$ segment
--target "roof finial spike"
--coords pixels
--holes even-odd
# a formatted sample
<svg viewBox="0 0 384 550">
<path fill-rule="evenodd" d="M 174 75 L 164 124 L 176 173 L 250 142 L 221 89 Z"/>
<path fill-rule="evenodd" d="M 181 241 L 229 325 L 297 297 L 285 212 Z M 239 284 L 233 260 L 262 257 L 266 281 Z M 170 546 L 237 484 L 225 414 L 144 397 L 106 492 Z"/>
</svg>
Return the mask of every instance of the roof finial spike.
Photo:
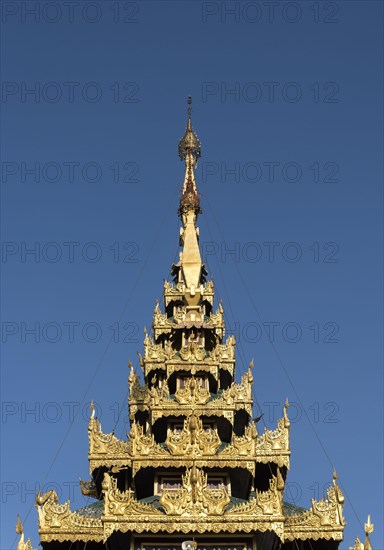
<svg viewBox="0 0 384 550">
<path fill-rule="evenodd" d="M 291 427 L 290 426 L 290 421 L 287 412 L 288 407 L 289 409 L 289 401 L 287 396 L 283 409 L 284 419 L 284 426 L 287 428 Z"/>
<path fill-rule="evenodd" d="M 196 224 L 198 214 L 201 213 L 200 202 L 200 195 L 198 192 L 194 172 L 198 160 L 201 155 L 201 149 L 200 142 L 195 133 L 192 127 L 191 118 L 191 110 L 192 99 L 189 95 L 187 102 L 188 108 L 187 107 L 188 116 L 187 127 L 181 140 L 180 139 L 178 150 L 180 159 L 185 160 L 185 174 L 178 212 L 182 222 L 183 226 L 181 245 L 183 246 L 183 250 L 180 255 L 181 273 L 187 288 L 191 290 L 192 296 L 201 283 L 202 263 L 198 240 L 198 231 Z"/>
<path fill-rule="evenodd" d="M 21 522 L 20 517 L 18 514 L 17 516 L 16 533 L 21 535 L 22 533 L 23 535 L 23 526 Z"/>
<path fill-rule="evenodd" d="M 372 545 L 369 536 L 373 531 L 375 526 L 371 523 L 370 516 L 369 514 L 367 522 L 364 527 L 365 531 L 365 536 L 366 534 L 364 545 L 362 546 L 363 550 L 372 550 Z"/>
<path fill-rule="evenodd" d="M 188 106 L 187 110 L 188 116 L 188 121 L 187 126 L 188 130 L 192 130 L 191 118 L 192 108 L 192 97 L 190 96 L 188 96 L 187 102 Z"/>
<path fill-rule="evenodd" d="M 366 524 L 365 522 L 365 533 L 367 536 L 373 532 L 374 528 L 374 524 L 371 523 L 371 519 L 369 514 L 368 517 Z"/>
<path fill-rule="evenodd" d="M 336 470 L 334 467 L 333 474 L 333 480 L 336 482 L 338 478 L 338 475 Z"/>
<path fill-rule="evenodd" d="M 199 140 L 192 127 L 191 117 L 192 107 L 192 99 L 189 95 L 187 102 L 188 106 L 187 110 L 188 116 L 187 123 L 187 127 L 185 133 L 180 141 L 178 150 L 180 159 L 185 161 L 191 155 L 196 166 L 197 162 L 201 155 L 201 145 Z"/>
</svg>

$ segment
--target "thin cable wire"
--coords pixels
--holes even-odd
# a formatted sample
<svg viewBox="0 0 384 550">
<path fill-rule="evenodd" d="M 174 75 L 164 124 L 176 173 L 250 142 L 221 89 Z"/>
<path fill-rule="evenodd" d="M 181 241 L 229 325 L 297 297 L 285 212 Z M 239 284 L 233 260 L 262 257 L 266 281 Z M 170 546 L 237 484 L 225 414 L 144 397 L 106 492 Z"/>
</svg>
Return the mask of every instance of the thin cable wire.
<svg viewBox="0 0 384 550">
<path fill-rule="evenodd" d="M 301 407 L 314 435 L 318 442 L 324 454 L 331 466 L 333 471 L 335 470 L 333 463 L 312 422 L 306 410 L 291 378 L 273 342 L 269 338 L 269 342 L 282 370 L 286 377 L 294 393 L 297 400 Z M 240 270 L 235 261 L 236 270 L 246 292 L 261 324 L 262 322 L 262 317 L 246 284 Z M 340 482 L 338 482 L 349 503 L 356 518 L 362 529 L 363 529 L 363 525 L 347 493 Z M 212 217 L 223 240 L 223 233 L 215 216 L 212 208 L 208 200 L 206 200 L 211 213 Z"/>
<path fill-rule="evenodd" d="M 154 231 L 154 237 L 147 256 L 139 273 L 135 280 L 131 291 L 124 305 L 118 320 L 119 324 L 124 316 L 129 303 L 134 295 L 137 286 L 143 274 L 154 249 L 157 241 L 160 234 L 160 230 Z M 73 420 L 69 425 L 55 454 L 42 481 L 43 482 L 46 480 L 60 454 L 61 451 L 82 408 L 80 406 L 79 409 L 75 412 Z M 90 390 L 102 365 L 113 340 L 113 333 L 106 346 L 97 365 L 83 394 L 81 401 L 81 405 L 83 405 Z M 173 194 L 167 205 L 168 207 L 164 209 L 165 213 L 159 225 L 159 229 L 163 226 L 165 220 L 169 215 L 170 205 L 174 203 L 175 197 Z M 24 523 L 26 522 L 34 506 L 32 503 L 24 519 Z M 17 534 L 10 549 L 13 550 L 17 541 Z"/>
<path fill-rule="evenodd" d="M 219 261 L 217 259 L 217 265 L 220 276 L 225 293 L 227 297 L 226 299 L 228 304 L 229 311 L 234 323 L 236 322 L 232 307 L 231 300 L 230 296 L 227 290 L 224 277 L 221 268 Z M 239 351 L 240 358 L 241 362 L 241 370 L 245 373 L 247 369 L 246 364 L 245 353 L 242 346 L 240 338 L 239 337 L 239 342 L 236 342 L 236 347 Z M 256 392 L 252 384 L 252 396 L 260 412 L 262 411 Z M 207 216 L 205 220 L 207 226 L 210 237 L 213 241 L 213 237 L 209 222 Z M 271 463 L 269 462 L 267 463 L 271 478 L 273 478 L 274 474 L 272 470 Z M 267 428 L 265 420 L 263 416 L 261 418 L 265 428 Z M 227 311 L 225 306 L 224 311 L 224 316 L 226 316 L 225 312 Z M 220 296 L 219 286 L 218 288 L 218 293 Z"/>
<path fill-rule="evenodd" d="M 118 410 L 118 415 L 117 419 L 114 424 L 113 433 L 116 433 L 116 429 L 118 424 L 120 420 L 121 415 L 124 409 L 125 405 L 128 401 L 129 390 L 127 390 L 124 398 Z M 179 244 L 177 243 L 174 255 L 173 256 L 173 262 L 175 263 L 176 259 L 178 258 Z M 86 503 L 84 507 L 88 506 L 92 500 L 88 495 Z M 95 482 L 97 481 L 101 473 L 99 470 L 96 476 Z M 176 227 L 178 231 L 179 226 L 179 222 L 176 218 Z M 126 428 L 123 426 L 120 430 L 126 432 Z M 128 410 L 128 420 L 130 425 L 129 412 Z M 176 232 L 173 234 L 177 234 L 177 231 Z M 121 434 L 121 439 L 123 436 Z"/>
<path fill-rule="evenodd" d="M 113 428 L 112 433 L 116 433 L 117 426 L 119 422 L 124 409 L 126 403 L 128 403 L 129 389 L 125 393 L 124 398 L 118 410 L 118 415 Z M 84 507 L 88 506 L 92 501 L 92 497 L 88 497 L 86 503 Z M 174 261 L 178 254 L 179 245 L 177 245 L 176 250 L 173 256 Z M 95 483 L 98 480 L 101 473 L 100 469 L 96 475 Z M 123 437 L 123 431 L 126 432 L 125 425 L 121 429 L 121 440 Z M 129 424 L 130 426 L 129 410 L 127 411 Z M 176 219 L 177 229 L 179 225 L 178 221 Z M 129 425 L 128 428 L 129 430 Z"/>
</svg>

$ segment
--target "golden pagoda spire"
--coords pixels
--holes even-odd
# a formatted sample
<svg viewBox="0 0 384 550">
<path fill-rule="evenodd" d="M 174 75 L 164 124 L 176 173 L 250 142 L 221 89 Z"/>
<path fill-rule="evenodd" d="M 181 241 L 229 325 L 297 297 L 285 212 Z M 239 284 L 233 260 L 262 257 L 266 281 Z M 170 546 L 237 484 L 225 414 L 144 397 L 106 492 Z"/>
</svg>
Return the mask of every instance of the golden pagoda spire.
<svg viewBox="0 0 384 550">
<path fill-rule="evenodd" d="M 72 548 L 119 547 L 149 549 L 157 539 L 156 546 L 169 547 L 186 535 L 181 550 L 196 550 L 203 547 L 208 537 L 218 549 L 281 548 L 313 547 L 336 550 L 343 539 L 344 522 L 343 513 L 344 498 L 334 471 L 333 484 L 320 500 L 313 499 L 308 510 L 284 503 L 283 496 L 290 463 L 290 424 L 287 400 L 276 428 L 258 434 L 257 423 L 263 415 L 252 419 L 253 403 L 252 391 L 254 359 L 239 382 L 235 381 L 236 367 L 235 336 L 225 337 L 225 323 L 222 302 L 214 312 L 214 283 L 209 280 L 201 259 L 196 221 L 201 208 L 194 170 L 201 155 L 201 145 L 192 127 L 191 114 L 191 98 L 188 98 L 188 117 L 185 132 L 179 144 L 179 156 L 185 163 L 185 176 L 179 210 L 181 220 L 180 261 L 172 266 L 172 281 L 164 281 L 164 314 L 157 299 L 154 311 L 151 336 L 144 327 L 143 355 L 139 354 L 143 383 L 130 360 L 128 364 L 128 411 L 130 430 L 126 439 L 118 439 L 114 432 L 103 433 L 94 403 L 90 404 L 91 416 L 88 424 L 90 480 L 79 482 L 82 494 L 100 501 L 71 511 L 70 501 L 60 504 L 55 490 L 37 494 L 36 503 L 38 513 L 40 542 L 46 549 L 63 544 Z M 368 537 L 374 528 L 368 517 L 365 545 L 357 541 L 354 550 L 373 550 Z M 16 528 L 20 538 L 17 550 L 33 550 L 30 541 L 25 542 L 20 519 Z"/>
<path fill-rule="evenodd" d="M 194 172 L 197 162 L 201 155 L 201 147 L 200 142 L 192 127 L 191 116 L 191 108 L 192 98 L 188 96 L 188 118 L 186 131 L 179 143 L 178 151 L 181 159 L 185 161 L 186 168 L 182 194 L 180 201 L 179 212 L 183 225 L 180 236 L 180 243 L 183 247 L 183 251 L 180 258 L 181 260 L 182 274 L 187 288 L 193 295 L 200 282 L 202 263 L 198 242 L 198 229 L 196 226 L 197 215 L 201 212 L 200 203 L 200 196 L 197 189 Z"/>
</svg>

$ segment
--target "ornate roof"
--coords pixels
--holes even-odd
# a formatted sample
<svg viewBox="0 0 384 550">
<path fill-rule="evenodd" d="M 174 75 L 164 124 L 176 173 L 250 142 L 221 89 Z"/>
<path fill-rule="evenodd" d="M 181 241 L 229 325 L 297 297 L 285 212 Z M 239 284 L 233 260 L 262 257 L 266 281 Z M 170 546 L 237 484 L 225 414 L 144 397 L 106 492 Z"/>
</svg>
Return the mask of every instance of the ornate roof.
<svg viewBox="0 0 384 550">
<path fill-rule="evenodd" d="M 56 494 L 53 490 L 37 498 L 41 542 L 70 540 L 93 541 L 105 540 L 115 531 L 141 533 L 179 532 L 250 533 L 255 531 L 264 532 L 272 529 L 282 541 L 297 540 L 342 540 L 344 522 L 342 511 L 344 498 L 334 477 L 333 486 L 327 491 L 327 496 L 319 501 L 312 500 L 312 509 L 304 510 L 283 502 L 284 480 L 277 469 L 277 477 L 271 477 L 269 490 L 263 491 L 257 490 L 249 500 L 234 499 L 229 496 L 224 486 L 210 488 L 207 482 L 207 473 L 193 465 L 191 468 L 187 468 L 182 478 L 182 486 L 177 490 L 164 490 L 160 496 L 137 501 L 133 490 L 122 491 L 118 489 L 116 479 L 105 472 L 102 488 L 104 497 L 103 501 L 82 508 L 74 512 L 70 511 L 69 502 L 59 505 Z"/>
<path fill-rule="evenodd" d="M 186 170 L 179 211 L 183 225 L 180 235 L 180 261 L 172 267 L 173 282 L 164 282 L 164 312 L 156 302 L 151 336 L 145 331 L 143 355 L 139 354 L 143 382 L 131 363 L 128 380 L 130 429 L 126 440 L 120 440 L 113 433 L 104 433 L 93 406 L 88 428 L 91 481 L 79 481 L 82 494 L 98 498 L 96 502 L 72 512 L 69 501 L 60 505 L 55 491 L 36 495 L 41 543 L 72 541 L 107 541 L 114 532 L 136 536 L 141 533 L 171 534 L 235 533 L 240 534 L 271 533 L 280 541 L 342 540 L 344 526 L 343 511 L 344 498 L 335 475 L 332 486 L 320 501 L 313 500 L 308 510 L 283 502 L 285 483 L 290 463 L 290 425 L 287 400 L 275 430 L 257 428 L 260 418 L 252 419 L 253 360 L 239 382 L 235 381 L 236 362 L 234 337 L 225 338 L 224 310 L 221 303 L 214 312 L 214 284 L 207 280 L 199 249 L 199 233 L 196 222 L 200 209 L 200 199 L 193 170 L 201 153 L 200 142 L 192 129 L 190 99 L 187 128 L 179 144 L 179 155 L 185 162 Z M 148 472 L 165 472 L 178 472 L 178 481 L 170 485 L 165 484 L 148 496 L 152 481 L 147 479 L 146 491 L 140 493 L 140 484 Z M 368 520 L 364 545 L 357 539 L 353 550 L 371 550 L 369 534 L 374 528 Z M 25 542 L 22 527 L 18 524 L 20 538 L 18 550 L 33 550 L 29 541 Z M 239 472 L 245 481 L 231 492 L 231 486 Z"/>
<path fill-rule="evenodd" d="M 179 432 L 169 431 L 164 446 L 155 442 L 153 434 L 144 434 L 142 427 L 133 421 L 127 442 L 120 440 L 113 434 L 104 434 L 101 430 L 100 422 L 92 417 L 89 424 L 89 451 L 90 473 L 100 467 L 130 467 L 135 474 L 139 469 L 151 466 L 156 467 L 167 466 L 180 467 L 184 466 L 190 467 L 194 461 L 199 467 L 215 468 L 226 467 L 232 468 L 241 467 L 250 470 L 254 476 L 256 462 L 267 464 L 270 462 L 289 468 L 290 449 L 289 444 L 289 420 L 286 412 L 287 404 L 284 408 L 284 417 L 280 419 L 276 430 L 266 430 L 259 436 L 254 422 L 247 427 L 243 436 L 233 435 L 230 443 L 222 445 L 217 430 L 205 431 L 200 418 L 191 412 L 184 421 L 183 429 Z M 195 428 L 191 429 L 194 422 Z"/>
</svg>

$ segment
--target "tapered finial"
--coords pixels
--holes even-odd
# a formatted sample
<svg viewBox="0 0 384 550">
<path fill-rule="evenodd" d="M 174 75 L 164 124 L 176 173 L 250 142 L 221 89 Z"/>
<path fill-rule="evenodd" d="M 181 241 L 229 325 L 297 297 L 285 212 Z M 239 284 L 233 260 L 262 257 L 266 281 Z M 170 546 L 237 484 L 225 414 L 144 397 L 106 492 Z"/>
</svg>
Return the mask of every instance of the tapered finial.
<svg viewBox="0 0 384 550">
<path fill-rule="evenodd" d="M 365 522 L 365 533 L 367 536 L 372 533 L 374 529 L 374 525 L 371 523 L 371 519 L 369 514 L 368 517 L 366 524 Z"/>
<path fill-rule="evenodd" d="M 186 130 L 182 138 L 179 143 L 179 149 L 178 147 L 179 156 L 181 160 L 187 160 L 187 157 L 191 156 L 194 164 L 196 164 L 201 155 L 201 145 L 199 140 L 192 127 L 191 117 L 192 109 L 192 98 L 190 95 L 187 100 L 188 107 L 187 110 L 188 115 L 187 126 Z"/>
<path fill-rule="evenodd" d="M 20 518 L 19 514 L 17 517 L 16 532 L 18 534 L 23 534 L 23 527 Z"/>
</svg>

